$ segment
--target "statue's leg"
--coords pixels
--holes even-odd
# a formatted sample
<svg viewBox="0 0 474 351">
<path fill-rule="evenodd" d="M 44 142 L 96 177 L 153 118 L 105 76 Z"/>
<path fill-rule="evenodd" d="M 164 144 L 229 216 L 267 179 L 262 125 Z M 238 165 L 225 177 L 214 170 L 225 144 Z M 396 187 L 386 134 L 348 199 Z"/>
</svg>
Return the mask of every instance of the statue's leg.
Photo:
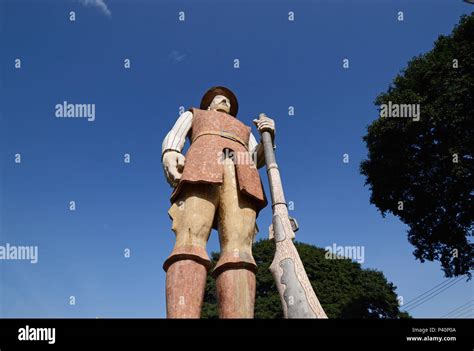
<svg viewBox="0 0 474 351">
<path fill-rule="evenodd" d="M 182 190 L 182 196 L 170 207 L 169 214 L 173 221 L 172 229 L 176 235 L 176 241 L 173 251 L 163 265 L 166 272 L 166 292 L 167 318 L 200 318 L 204 294 L 207 272 L 210 266 L 210 261 L 206 251 L 206 245 L 211 231 L 219 196 L 219 186 L 210 184 L 186 184 Z"/>
<path fill-rule="evenodd" d="M 255 234 L 255 228 L 256 212 L 251 200 L 239 193 L 234 164 L 231 159 L 226 159 L 224 166 L 224 179 L 220 190 L 219 215 L 218 227 L 221 249 L 221 255 L 213 274 L 216 279 L 216 284 L 220 318 L 253 318 L 256 286 L 256 264 L 252 254 L 252 245 Z"/>
</svg>

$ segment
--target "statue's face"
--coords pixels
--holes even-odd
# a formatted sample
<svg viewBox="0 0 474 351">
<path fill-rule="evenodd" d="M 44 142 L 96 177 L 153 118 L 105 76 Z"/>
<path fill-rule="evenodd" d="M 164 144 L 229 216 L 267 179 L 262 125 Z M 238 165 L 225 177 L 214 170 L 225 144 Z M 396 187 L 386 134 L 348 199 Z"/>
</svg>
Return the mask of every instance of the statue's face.
<svg viewBox="0 0 474 351">
<path fill-rule="evenodd" d="M 226 96 L 220 95 L 216 95 L 210 104 L 208 109 L 222 112 L 229 113 L 231 105 L 230 106 L 230 101 Z"/>
</svg>

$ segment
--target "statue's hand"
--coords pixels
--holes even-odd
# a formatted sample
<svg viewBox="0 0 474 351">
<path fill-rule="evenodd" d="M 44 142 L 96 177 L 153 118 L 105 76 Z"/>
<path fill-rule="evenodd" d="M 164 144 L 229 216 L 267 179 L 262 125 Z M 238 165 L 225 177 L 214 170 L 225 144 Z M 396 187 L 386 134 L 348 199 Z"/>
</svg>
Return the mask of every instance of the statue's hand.
<svg viewBox="0 0 474 351">
<path fill-rule="evenodd" d="M 178 152 L 170 150 L 166 152 L 163 156 L 163 166 L 166 178 L 168 182 L 172 187 L 176 187 L 178 183 L 181 178 L 184 167 L 185 161 L 185 156 Z"/>
<path fill-rule="evenodd" d="M 265 131 L 269 131 L 272 135 L 272 139 L 274 138 L 275 132 L 275 124 L 274 120 L 270 118 L 263 114 L 260 114 L 259 119 L 254 119 L 253 122 L 256 126 L 259 132 L 262 133 Z"/>
</svg>

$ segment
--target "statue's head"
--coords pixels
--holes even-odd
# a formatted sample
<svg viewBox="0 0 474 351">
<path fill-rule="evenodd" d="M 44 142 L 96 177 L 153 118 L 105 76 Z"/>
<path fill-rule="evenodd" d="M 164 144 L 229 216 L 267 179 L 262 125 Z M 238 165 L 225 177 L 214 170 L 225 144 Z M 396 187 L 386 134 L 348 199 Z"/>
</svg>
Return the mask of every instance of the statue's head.
<svg viewBox="0 0 474 351">
<path fill-rule="evenodd" d="M 228 113 L 230 112 L 231 103 L 230 105 L 230 99 L 225 96 L 221 95 L 216 95 L 211 102 L 208 108 L 208 110 L 213 110 Z"/>
<path fill-rule="evenodd" d="M 204 95 L 201 102 L 200 108 L 206 110 L 212 110 L 227 113 L 235 117 L 236 117 L 238 110 L 238 103 L 237 99 L 234 94 L 230 89 L 221 86 L 217 86 L 208 90 Z"/>
</svg>

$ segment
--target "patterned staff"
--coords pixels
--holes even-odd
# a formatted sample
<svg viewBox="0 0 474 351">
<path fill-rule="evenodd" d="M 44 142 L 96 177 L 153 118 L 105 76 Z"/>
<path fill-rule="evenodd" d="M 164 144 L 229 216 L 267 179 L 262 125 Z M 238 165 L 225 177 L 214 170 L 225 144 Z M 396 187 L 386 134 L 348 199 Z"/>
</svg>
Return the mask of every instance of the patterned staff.
<svg viewBox="0 0 474 351">
<path fill-rule="evenodd" d="M 261 133 L 267 171 L 271 193 L 273 217 L 270 227 L 270 239 L 274 239 L 276 246 L 275 255 L 272 263 L 270 269 L 274 277 L 281 301 L 285 318 L 328 318 L 322 307 L 314 291 L 308 278 L 301 260 L 292 240 L 295 236 L 294 232 L 298 230 L 298 226 L 296 220 L 289 217 L 288 210 L 283 191 L 279 170 L 276 162 L 271 132 L 262 128 Z M 259 120 L 253 120 L 257 124 L 267 116 L 262 113 Z"/>
</svg>

